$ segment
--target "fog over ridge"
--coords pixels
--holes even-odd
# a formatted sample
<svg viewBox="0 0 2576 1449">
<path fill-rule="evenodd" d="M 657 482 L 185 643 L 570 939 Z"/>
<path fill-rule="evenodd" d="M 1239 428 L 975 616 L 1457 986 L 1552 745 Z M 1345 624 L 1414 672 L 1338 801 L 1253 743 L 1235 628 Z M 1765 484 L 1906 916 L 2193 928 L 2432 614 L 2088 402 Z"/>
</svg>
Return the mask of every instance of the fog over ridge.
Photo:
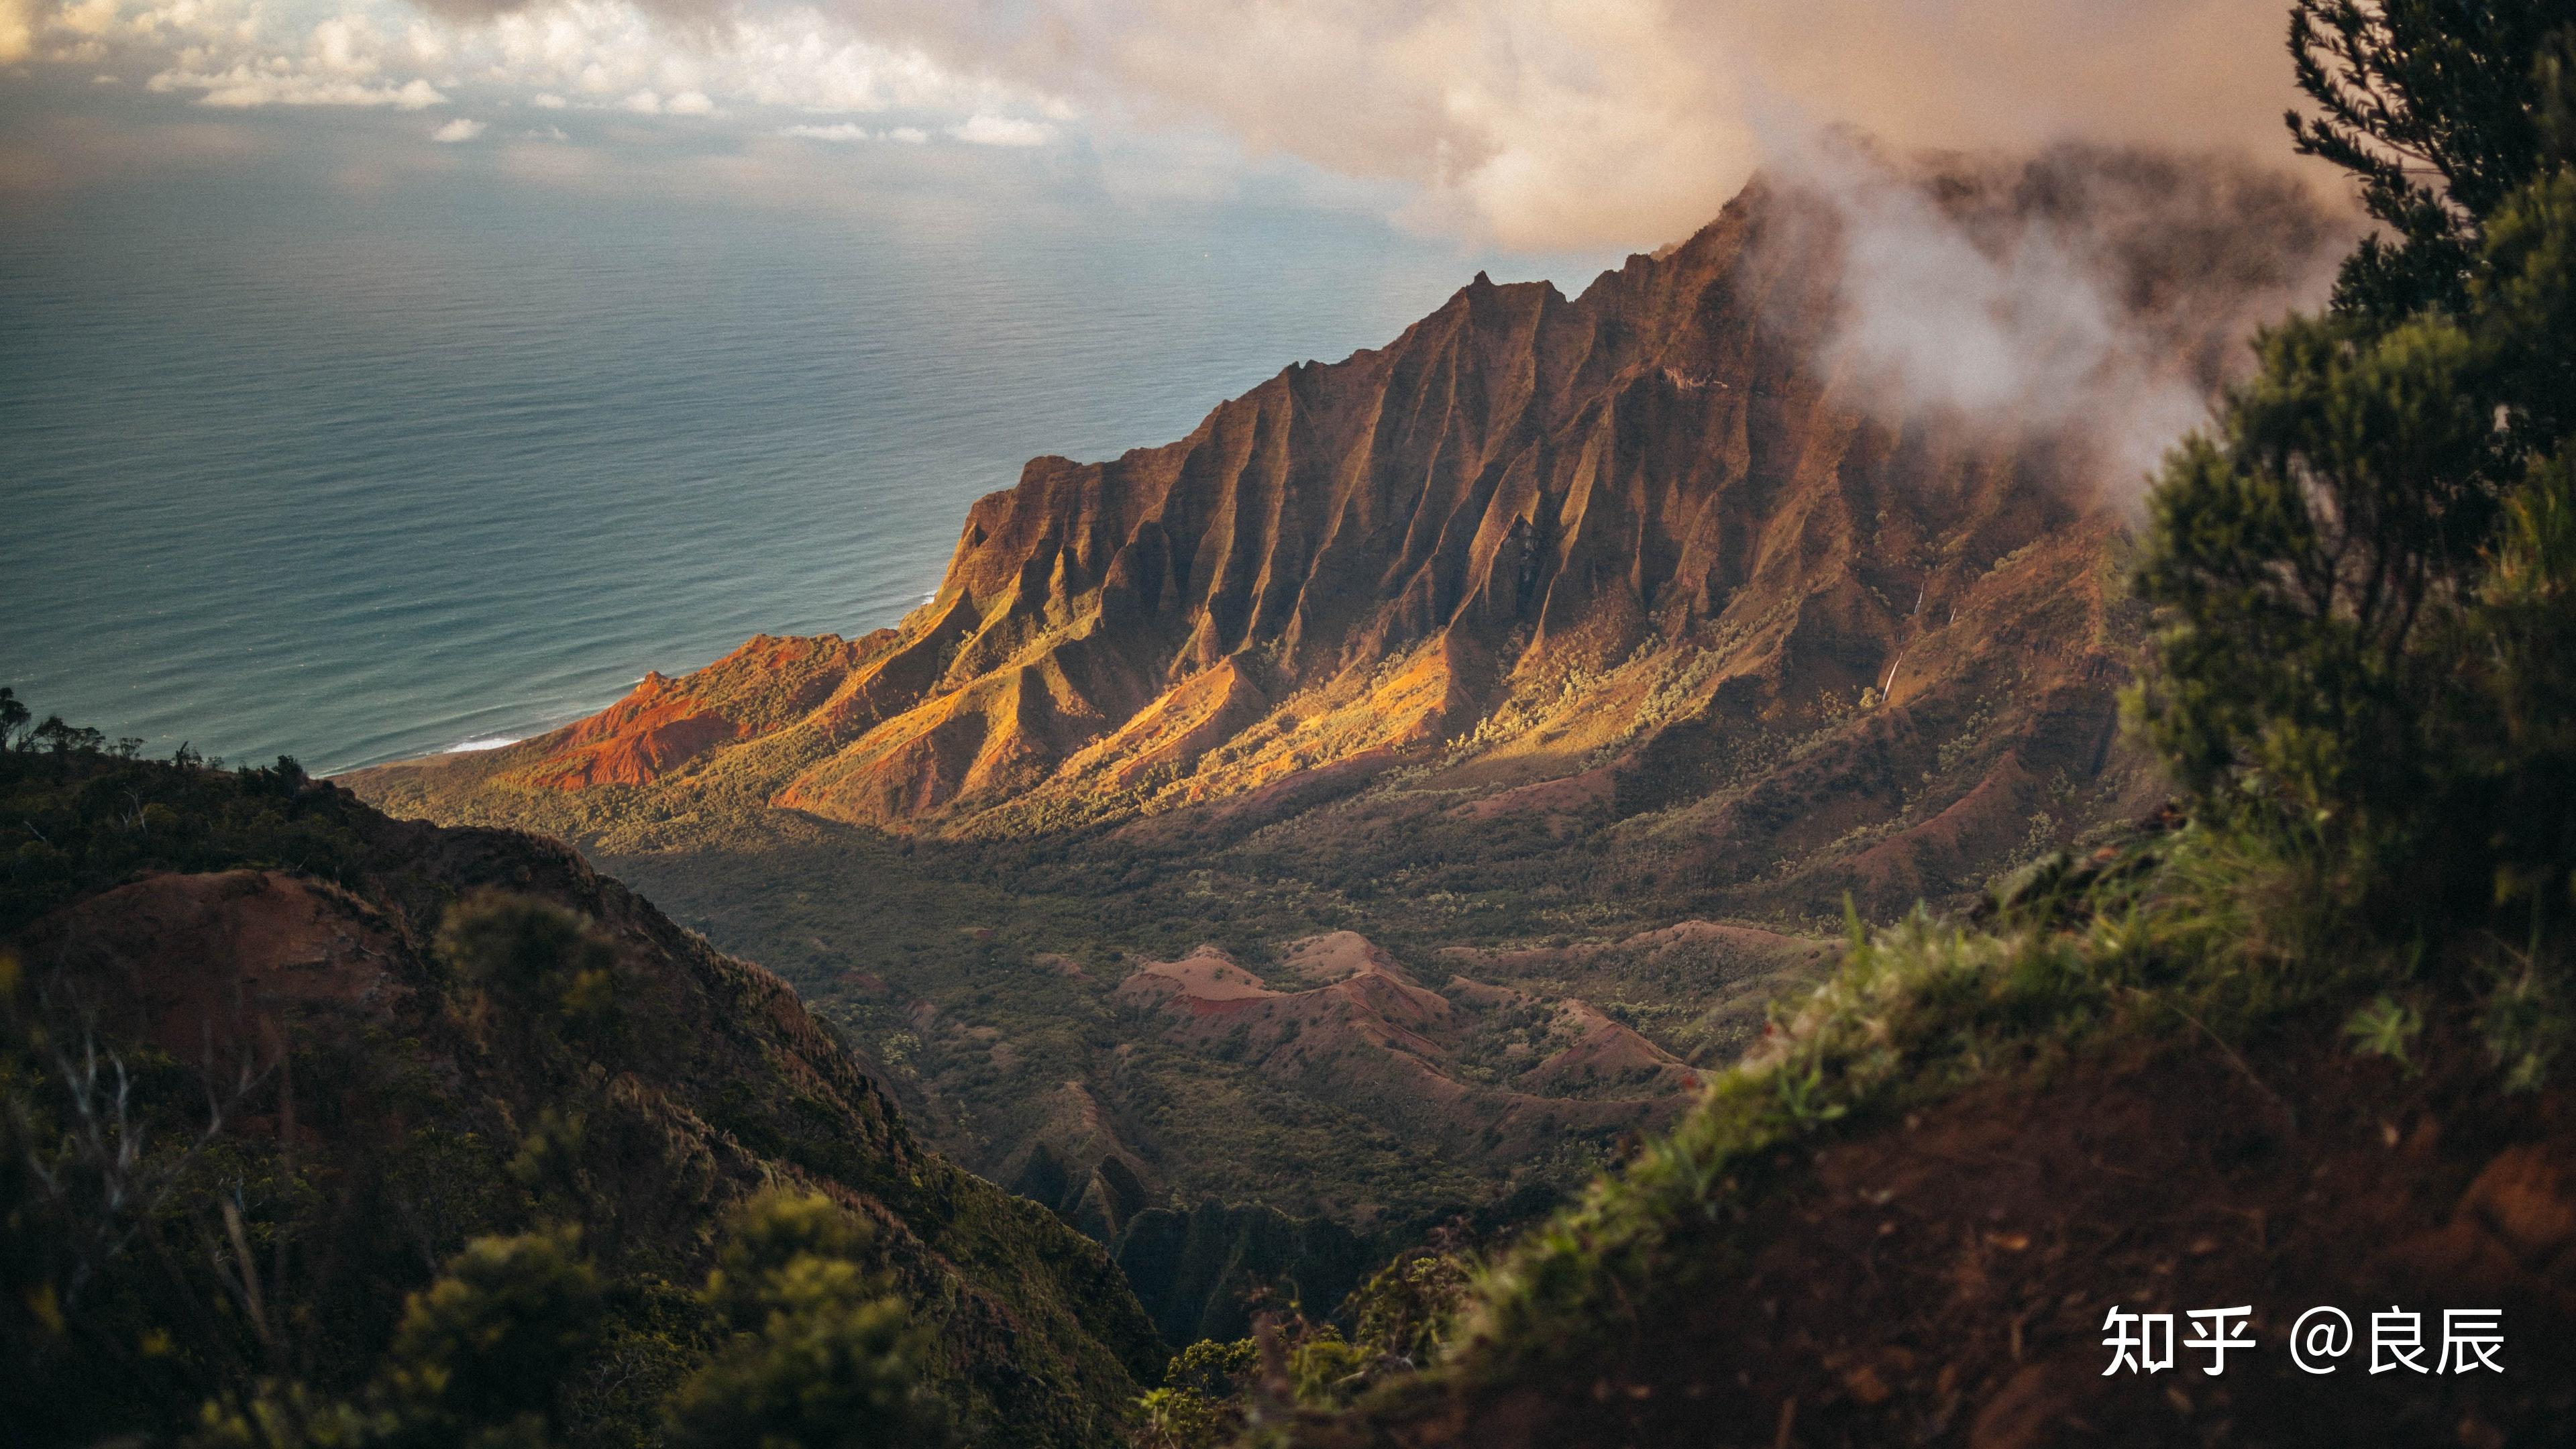
<svg viewBox="0 0 2576 1449">
<path fill-rule="evenodd" d="M 1760 182 L 1779 199 L 1759 240 L 1805 282 L 1766 302 L 1774 312 L 1821 311 L 1819 370 L 1848 379 L 1868 407 L 1895 422 L 1929 414 L 2073 441 L 2095 483 L 2131 503 L 2167 448 L 2206 419 L 2219 391 L 2251 370 L 2249 340 L 2261 326 L 2326 299 L 2338 261 L 2359 234 L 2357 218 L 2287 175 L 2225 153 L 2059 144 L 2032 155 L 1937 153 L 1900 157 L 1846 134 L 1801 141 Z"/>
</svg>

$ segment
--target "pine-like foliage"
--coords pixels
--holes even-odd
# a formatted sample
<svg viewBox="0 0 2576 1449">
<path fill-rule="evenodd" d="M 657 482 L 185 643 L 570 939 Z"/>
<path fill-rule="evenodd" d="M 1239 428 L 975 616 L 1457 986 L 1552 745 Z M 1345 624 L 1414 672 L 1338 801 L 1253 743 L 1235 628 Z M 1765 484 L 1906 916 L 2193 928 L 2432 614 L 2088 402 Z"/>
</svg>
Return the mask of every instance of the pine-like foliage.
<svg viewBox="0 0 2576 1449">
<path fill-rule="evenodd" d="M 2292 45 L 2320 116 L 2292 122 L 2302 148 L 2346 166 L 2392 235 L 2355 254 L 2334 307 L 2266 333 L 2257 375 L 2231 397 L 2216 427 L 2176 451 L 2157 490 L 2137 584 L 2163 614 L 2134 710 L 2205 818 L 2232 821 L 2358 869 L 2375 909 L 2414 921 L 2471 917 L 2571 880 L 2576 843 L 2567 826 L 2572 759 L 2559 700 L 2575 657 L 2568 653 L 2570 346 L 2576 339 L 2576 184 L 2552 117 L 2566 112 L 2561 49 L 2542 21 L 2563 6 L 2312 3 L 2295 13 Z"/>
</svg>

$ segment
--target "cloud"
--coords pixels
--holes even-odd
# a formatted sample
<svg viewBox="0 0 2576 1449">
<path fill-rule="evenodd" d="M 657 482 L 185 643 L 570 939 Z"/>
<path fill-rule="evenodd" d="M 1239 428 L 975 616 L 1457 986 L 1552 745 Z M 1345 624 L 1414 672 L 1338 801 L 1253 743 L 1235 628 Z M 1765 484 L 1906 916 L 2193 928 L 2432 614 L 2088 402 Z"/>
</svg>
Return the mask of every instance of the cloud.
<svg viewBox="0 0 2576 1449">
<path fill-rule="evenodd" d="M 471 142 L 482 136 L 487 129 L 487 123 L 459 117 L 434 130 L 429 137 L 434 143 L 455 144 Z"/>
<path fill-rule="evenodd" d="M 1288 156 L 1346 176 L 1409 184 L 1416 223 L 1520 247 L 1647 246 L 1684 234 L 1712 214 L 1785 141 L 1839 123 L 1917 146 L 2034 148 L 2058 140 L 2283 150 L 2278 116 L 2293 98 L 2278 6 L 2261 0 L 1623 0 L 1418 0 L 1375 6 L 1344 0 L 1035 0 L 974 6 L 919 0 L 834 0 L 825 12 L 881 45 L 914 46 L 948 71 L 989 75 L 1129 126 L 1219 129 L 1253 156 Z M 711 13 L 705 0 L 656 0 L 668 15 L 767 15 L 756 0 Z"/>
<path fill-rule="evenodd" d="M 928 132 L 919 127 L 909 126 L 899 126 L 891 129 L 886 133 L 887 139 L 901 143 L 918 145 L 926 143 L 929 139 Z"/>
<path fill-rule="evenodd" d="M 2277 0 L 1643 0 L 937 0 L 0 0 L 0 57 L 72 64 L 76 45 L 107 48 L 81 75 L 122 60 L 214 105 L 422 105 L 446 100 L 623 106 L 638 115 L 735 115 L 760 134 L 798 117 L 903 115 L 907 131 L 983 145 L 1027 146 L 1083 134 L 1109 153 L 1147 132 L 1183 149 L 1219 139 L 1240 176 L 1282 159 L 1406 198 L 1401 215 L 1417 227 L 1518 249 L 1649 247 L 1688 233 L 1756 171 L 1838 124 L 1913 146 L 2031 150 L 2064 140 L 2285 153 L 2277 117 L 2293 99 Z"/>
<path fill-rule="evenodd" d="M 64 4 L 56 13 L 56 20 L 66 29 L 89 37 L 101 37 L 112 33 L 119 18 L 120 5 L 117 0 L 75 0 L 75 3 Z"/>
<path fill-rule="evenodd" d="M 0 0 L 0 65 L 15 64 L 27 60 L 33 52 L 36 18 L 36 5 L 33 0 Z"/>
<path fill-rule="evenodd" d="M 265 0 L 38 0 L 0 0 L 0 8 L 17 4 L 28 18 L 41 61 L 68 66 L 120 62 L 149 74 L 144 89 L 155 94 L 193 94 L 199 104 L 224 110 L 276 106 L 346 106 L 417 110 L 448 103 L 449 95 L 419 70 L 443 46 L 433 27 L 388 4 L 365 9 L 370 0 L 328 0 L 344 9 L 272 11 Z M 111 71 L 95 84 L 118 84 Z"/>
<path fill-rule="evenodd" d="M 312 28 L 308 45 L 310 70 L 348 76 L 370 76 L 382 69 L 383 36 L 363 17 L 344 13 L 327 18 Z"/>
<path fill-rule="evenodd" d="M 472 99 L 550 109 L 609 104 L 646 116 L 720 117 L 745 109 L 774 108 L 821 114 L 878 112 L 899 108 L 957 118 L 1049 104 L 1026 89 L 944 69 L 916 47 L 876 43 L 810 6 L 766 5 L 708 24 L 687 24 L 628 0 L 545 0 L 469 24 L 395 0 L 0 0 L 0 38 L 41 64 L 80 65 L 84 76 L 119 58 L 160 79 L 158 91 L 195 95 L 212 106 L 330 105 L 420 107 L 473 91 Z"/>
<path fill-rule="evenodd" d="M 447 104 L 450 99 L 426 81 L 416 77 L 398 85 L 316 75 L 306 71 L 257 67 L 244 61 L 224 71 L 212 73 L 176 68 L 153 75 L 146 88 L 155 92 L 199 91 L 199 104 L 219 108 L 241 109 L 271 106 L 351 106 L 417 110 Z"/>
<path fill-rule="evenodd" d="M 705 97 L 709 113 L 764 107 L 823 114 L 918 110 L 958 115 L 1038 103 L 1029 90 L 943 67 L 915 46 L 877 42 L 835 16 L 802 4 L 753 3 L 719 17 L 677 18 L 660 0 L 548 0 L 453 29 L 488 83 L 608 100 L 650 89 L 664 102 L 663 114 L 691 114 L 681 100 L 692 93 Z"/>
<path fill-rule="evenodd" d="M 799 124 L 782 128 L 778 134 L 784 136 L 839 143 L 852 143 L 875 139 L 875 134 L 853 123 L 841 123 L 829 125 Z"/>
<path fill-rule="evenodd" d="M 1784 163 L 1753 243 L 1763 309 L 1788 334 L 1821 336 L 1819 370 L 1855 382 L 1854 394 L 1895 422 L 1926 418 L 2082 440 L 2072 464 L 2123 491 L 2133 488 L 2178 436 L 2205 420 L 2217 390 L 2247 367 L 2246 336 L 2294 307 L 2321 302 L 2357 226 L 2281 173 L 2208 156 L 2079 146 L 2058 146 L 2020 163 L 1952 155 L 1897 162 L 1870 148 L 1827 140 Z"/>
<path fill-rule="evenodd" d="M 1054 128 L 1046 123 L 986 114 L 978 114 L 949 129 L 949 134 L 960 141 L 977 145 L 1009 147 L 1029 147 L 1042 145 L 1054 138 Z"/>
</svg>

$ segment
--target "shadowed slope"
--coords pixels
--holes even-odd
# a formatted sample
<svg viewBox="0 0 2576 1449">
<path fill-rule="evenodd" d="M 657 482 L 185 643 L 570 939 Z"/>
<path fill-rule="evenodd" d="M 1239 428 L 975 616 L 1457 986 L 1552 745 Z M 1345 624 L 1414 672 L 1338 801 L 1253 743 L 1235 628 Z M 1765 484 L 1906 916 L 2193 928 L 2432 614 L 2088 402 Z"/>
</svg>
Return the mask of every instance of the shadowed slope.
<svg viewBox="0 0 2576 1449">
<path fill-rule="evenodd" d="M 187 1142 L 239 1071 L 241 1097 L 204 1130 L 253 1233 L 275 1237 L 277 1320 L 315 1338 L 320 1380 L 381 1347 L 405 1295 L 469 1238 L 567 1220 L 606 1269 L 658 1285 L 703 1275 L 722 1213 L 765 1185 L 783 1182 L 825 1193 L 874 1223 L 873 1262 L 916 1303 L 925 1366 L 970 1434 L 1069 1447 L 1117 1442 L 1137 1378 L 1157 1369 L 1162 1345 L 1107 1254 L 1048 1213 L 974 1176 L 916 1140 L 860 1054 L 768 970 L 718 951 L 559 843 L 510 832 L 391 821 L 330 785 L 102 757 L 0 752 L 0 799 L 47 824 L 61 859 L 17 862 L 0 928 L 0 982 L 16 1049 L 21 971 L 37 1004 L 76 1024 L 80 1040 L 137 1065 L 134 1107 L 156 1153 Z M 467 979 L 433 943 L 464 903 L 494 889 L 576 913 L 599 947 L 615 1003 L 580 1025 L 519 987 Z M 692 1330 L 656 1318 L 584 1410 L 616 1423 L 652 1413 L 666 1359 L 686 1368 Z M 132 1421 L 206 1396 L 185 1367 L 132 1389 Z M 110 1290 L 147 1271 L 141 1248 L 103 1270 Z M 199 1201 L 180 1195 L 165 1212 L 180 1237 Z M 211 1348 L 182 1340 L 194 1366 Z"/>
</svg>

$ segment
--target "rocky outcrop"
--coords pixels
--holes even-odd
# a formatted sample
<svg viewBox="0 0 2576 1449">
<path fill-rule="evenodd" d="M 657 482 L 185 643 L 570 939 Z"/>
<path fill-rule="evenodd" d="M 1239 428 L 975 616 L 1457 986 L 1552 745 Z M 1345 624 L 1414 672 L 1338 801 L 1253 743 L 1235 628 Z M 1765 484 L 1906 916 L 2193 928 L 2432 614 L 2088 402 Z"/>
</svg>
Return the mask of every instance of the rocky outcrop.
<svg viewBox="0 0 2576 1449">
<path fill-rule="evenodd" d="M 154 874 L 90 898 L 41 923 L 26 942 L 31 954 L 95 990 L 103 1028 L 122 1038 L 148 1042 L 178 1061 L 240 1060 L 256 1073 L 272 1070 L 283 1052 L 282 1020 L 328 1017 L 351 1029 L 392 1020 L 409 1008 L 416 988 L 394 969 L 403 952 L 397 928 L 352 893 L 327 883 L 275 870 L 239 869 L 199 874 Z M 186 953 L 189 969 L 173 969 L 173 951 Z"/>
<path fill-rule="evenodd" d="M 604 784 L 643 784 L 684 769 L 725 743 L 767 732 L 802 717 L 840 686 L 860 663 L 893 642 L 889 630 L 853 644 L 831 635 L 817 638 L 756 637 L 723 658 L 679 680 L 650 671 L 626 698 L 603 712 L 526 743 L 525 782 L 542 788 L 575 789 Z"/>
</svg>

